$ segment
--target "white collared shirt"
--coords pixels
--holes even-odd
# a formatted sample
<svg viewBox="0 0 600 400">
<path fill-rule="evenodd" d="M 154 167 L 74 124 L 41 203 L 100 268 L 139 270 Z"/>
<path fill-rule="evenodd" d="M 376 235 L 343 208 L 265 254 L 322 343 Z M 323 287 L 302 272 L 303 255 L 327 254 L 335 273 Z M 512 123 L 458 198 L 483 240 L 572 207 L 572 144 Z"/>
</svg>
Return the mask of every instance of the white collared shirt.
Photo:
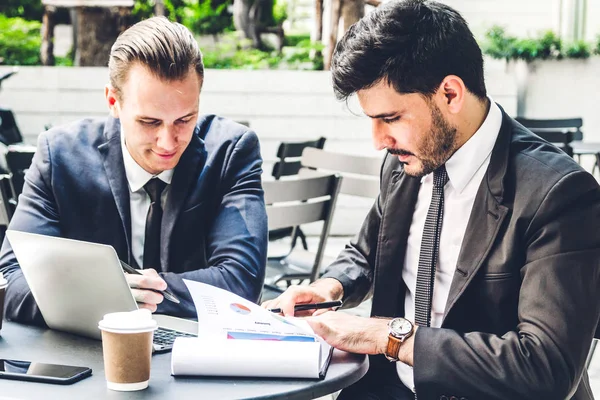
<svg viewBox="0 0 600 400">
<path fill-rule="evenodd" d="M 487 116 L 482 125 L 468 141 L 455 152 L 445 164 L 449 179 L 444 188 L 444 209 L 439 248 L 439 258 L 437 266 L 433 294 L 431 320 L 431 327 L 441 327 L 452 280 L 468 222 L 474 203 L 477 192 L 489 165 L 491 154 L 502 124 L 502 114 L 498 106 L 489 98 L 491 105 Z M 402 276 L 407 288 L 404 307 L 405 317 L 414 323 L 415 311 L 415 294 L 420 248 L 427 213 L 432 199 L 433 181 L 433 172 L 422 178 L 408 238 Z M 401 380 L 406 386 L 414 391 L 414 377 L 412 367 L 397 361 L 397 371 Z"/>
<path fill-rule="evenodd" d="M 161 206 L 164 208 L 167 196 L 170 190 L 170 185 L 174 170 L 166 170 L 157 175 L 153 175 L 145 170 L 133 159 L 126 146 L 123 132 L 121 130 L 121 143 L 124 165 L 129 189 L 131 224 L 131 238 L 132 254 L 140 269 L 143 268 L 143 256 L 145 237 L 145 228 L 147 215 L 151 202 L 150 197 L 144 189 L 144 185 L 152 178 L 157 177 L 167 184 L 161 195 Z M 159 265 L 154 268 L 159 268 Z"/>
</svg>

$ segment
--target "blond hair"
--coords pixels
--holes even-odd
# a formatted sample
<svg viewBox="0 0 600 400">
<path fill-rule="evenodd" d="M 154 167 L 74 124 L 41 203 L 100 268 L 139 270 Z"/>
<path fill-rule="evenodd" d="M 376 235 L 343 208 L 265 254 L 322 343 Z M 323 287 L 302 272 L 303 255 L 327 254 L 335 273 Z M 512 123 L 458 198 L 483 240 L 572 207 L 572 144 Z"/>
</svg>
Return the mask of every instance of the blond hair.
<svg viewBox="0 0 600 400">
<path fill-rule="evenodd" d="M 159 78 L 168 81 L 183 79 L 193 67 L 202 82 L 204 71 L 204 67 L 202 59 L 202 54 L 192 33 L 184 26 L 178 23 L 169 21 L 166 17 L 154 17 L 135 24 L 122 33 L 116 40 L 111 49 L 108 66 L 110 82 L 118 96 L 122 98 L 121 89 L 133 64 L 140 63 L 146 67 Z"/>
</svg>

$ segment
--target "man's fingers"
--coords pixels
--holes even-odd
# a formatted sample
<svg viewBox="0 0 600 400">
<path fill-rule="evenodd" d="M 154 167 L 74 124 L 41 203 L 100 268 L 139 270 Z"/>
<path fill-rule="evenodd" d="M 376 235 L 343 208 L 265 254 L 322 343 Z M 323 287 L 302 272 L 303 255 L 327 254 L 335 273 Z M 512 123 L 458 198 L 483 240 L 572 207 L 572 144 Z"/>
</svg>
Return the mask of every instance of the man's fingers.
<svg viewBox="0 0 600 400">
<path fill-rule="evenodd" d="M 155 305 L 160 304 L 164 299 L 163 295 L 159 293 L 150 290 L 134 289 L 130 289 L 136 302 L 141 303 Z"/>
<path fill-rule="evenodd" d="M 318 303 L 326 300 L 322 295 L 318 293 L 313 287 L 305 286 L 291 285 L 285 292 L 275 299 L 263 302 L 262 307 L 267 309 L 280 308 L 285 316 L 306 316 L 314 314 L 312 309 L 307 312 L 299 312 L 295 314 L 294 308 L 296 304 L 309 303 Z"/>
<path fill-rule="evenodd" d="M 322 314 L 326 313 L 333 310 L 331 309 L 333 308 L 329 308 L 327 309 L 319 309 L 313 312 L 312 315 L 313 316 L 318 316 Z"/>
<path fill-rule="evenodd" d="M 150 272 L 146 275 L 146 271 L 153 271 L 153 270 L 143 270 L 144 275 L 130 274 L 126 274 L 126 279 L 128 283 L 131 288 L 151 289 L 158 290 L 165 290 L 167 286 L 166 282 L 154 271 L 154 275 Z"/>
</svg>

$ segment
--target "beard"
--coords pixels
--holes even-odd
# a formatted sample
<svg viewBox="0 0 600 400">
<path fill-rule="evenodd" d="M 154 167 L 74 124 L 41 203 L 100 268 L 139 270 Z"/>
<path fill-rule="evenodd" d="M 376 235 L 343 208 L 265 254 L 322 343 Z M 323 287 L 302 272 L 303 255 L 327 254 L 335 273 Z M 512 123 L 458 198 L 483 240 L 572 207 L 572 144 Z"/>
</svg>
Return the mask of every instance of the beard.
<svg viewBox="0 0 600 400">
<path fill-rule="evenodd" d="M 390 154 L 398 156 L 414 156 L 418 161 L 409 164 L 401 162 L 404 166 L 404 170 L 407 175 L 418 178 L 428 175 L 446 162 L 456 150 L 457 128 L 453 126 L 445 120 L 438 107 L 432 102 L 430 106 L 432 118 L 432 125 L 430 130 L 422 139 L 418 145 L 418 150 L 419 156 L 411 152 L 401 149 L 387 149 Z"/>
</svg>

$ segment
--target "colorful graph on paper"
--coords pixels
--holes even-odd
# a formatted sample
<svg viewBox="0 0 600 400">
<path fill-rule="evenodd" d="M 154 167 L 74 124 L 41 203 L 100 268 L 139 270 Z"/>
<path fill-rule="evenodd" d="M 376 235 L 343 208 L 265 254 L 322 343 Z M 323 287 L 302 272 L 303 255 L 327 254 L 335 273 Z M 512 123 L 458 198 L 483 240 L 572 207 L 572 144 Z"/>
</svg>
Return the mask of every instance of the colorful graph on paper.
<svg viewBox="0 0 600 400">
<path fill-rule="evenodd" d="M 227 331 L 227 339 L 255 340 L 280 341 L 307 342 L 314 342 L 316 338 L 308 336 L 282 335 L 269 334 L 248 332 Z"/>
</svg>

